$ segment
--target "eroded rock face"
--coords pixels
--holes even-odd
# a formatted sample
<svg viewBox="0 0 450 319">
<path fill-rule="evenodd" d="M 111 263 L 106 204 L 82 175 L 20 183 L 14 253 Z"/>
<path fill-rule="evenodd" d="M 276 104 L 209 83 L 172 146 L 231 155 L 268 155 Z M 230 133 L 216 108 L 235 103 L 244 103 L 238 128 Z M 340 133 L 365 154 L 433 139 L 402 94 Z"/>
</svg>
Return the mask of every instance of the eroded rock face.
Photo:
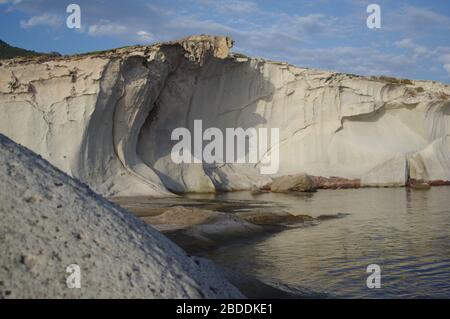
<svg viewBox="0 0 450 319">
<path fill-rule="evenodd" d="M 428 181 L 432 182 L 437 181 L 450 181 L 450 135 L 446 135 L 433 141 L 433 142 L 423 149 L 415 153 L 409 158 L 410 174 L 410 178 L 416 180 Z"/>
<path fill-rule="evenodd" d="M 392 79 L 363 77 L 292 66 L 288 64 L 230 54 L 231 40 L 224 37 L 198 36 L 152 46 L 124 48 L 98 54 L 52 59 L 6 61 L 0 68 L 0 131 L 35 151 L 63 170 L 85 182 L 104 195 L 168 195 L 167 190 L 178 192 L 213 192 L 259 188 L 271 181 L 269 176 L 260 174 L 260 164 L 175 164 L 169 155 L 176 141 L 171 141 L 171 132 L 180 126 L 193 130 L 194 119 L 202 119 L 204 128 L 215 127 L 223 131 L 227 128 L 280 128 L 280 142 L 272 146 L 280 151 L 280 169 L 273 177 L 303 173 L 319 177 L 332 177 L 351 181 L 369 178 L 379 184 L 392 184 L 392 175 L 403 176 L 404 171 L 388 173 L 380 168 L 394 158 L 406 155 L 411 171 L 408 175 L 427 180 L 449 180 L 449 157 L 445 149 L 450 131 L 450 89 L 448 85 L 427 81 L 399 81 Z"/>
<path fill-rule="evenodd" d="M 405 155 L 400 155 L 395 157 L 384 162 L 372 169 L 362 177 L 361 182 L 361 186 L 389 187 L 394 187 L 405 186 L 408 181 L 408 172 L 407 159 Z"/>
<path fill-rule="evenodd" d="M 154 229 L 146 225 L 131 214 L 119 208 L 92 192 L 89 188 L 56 169 L 46 161 L 0 134 L 0 298 L 239 298 L 243 295 L 213 268 L 209 268 L 188 257 L 182 250 Z M 79 265 L 81 272 L 81 289 L 68 289 L 66 282 L 70 274 L 65 271 L 70 264 Z"/>
</svg>

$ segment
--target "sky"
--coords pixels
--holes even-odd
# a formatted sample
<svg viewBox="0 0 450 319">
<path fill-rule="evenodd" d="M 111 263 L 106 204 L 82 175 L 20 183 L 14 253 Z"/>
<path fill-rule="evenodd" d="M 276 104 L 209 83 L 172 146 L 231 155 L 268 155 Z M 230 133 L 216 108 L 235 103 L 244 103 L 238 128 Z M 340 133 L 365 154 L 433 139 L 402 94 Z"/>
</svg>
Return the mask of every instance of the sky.
<svg viewBox="0 0 450 319">
<path fill-rule="evenodd" d="M 310 67 L 363 75 L 383 75 L 414 79 L 433 80 L 450 83 L 450 0 L 277 0 L 96 0 L 0 0 L 0 39 L 12 45 L 41 52 L 57 51 L 63 54 L 72 54 L 137 44 L 144 44 L 175 39 L 194 34 L 230 35 L 235 42 L 234 52 L 281 61 L 304 67 Z M 81 6 L 81 29 L 71 29 L 67 27 L 67 6 L 72 3 Z M 381 28 L 367 28 L 367 6 L 373 3 L 381 7 Z"/>
</svg>

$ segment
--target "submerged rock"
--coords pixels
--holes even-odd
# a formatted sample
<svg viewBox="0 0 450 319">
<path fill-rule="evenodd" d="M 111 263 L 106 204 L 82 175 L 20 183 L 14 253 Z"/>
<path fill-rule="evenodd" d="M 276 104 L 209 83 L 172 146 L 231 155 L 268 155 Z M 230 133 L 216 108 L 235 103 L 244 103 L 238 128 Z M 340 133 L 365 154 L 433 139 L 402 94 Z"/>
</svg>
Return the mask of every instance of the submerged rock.
<svg viewBox="0 0 450 319">
<path fill-rule="evenodd" d="M 63 173 L 35 154 L 0 134 L 0 298 L 239 298 L 244 296 L 221 275 L 212 268 L 197 263 L 167 238 L 126 211 L 114 205 L 93 192 L 85 185 Z M 81 289 L 69 288 L 66 282 L 69 276 L 68 266 L 74 264 L 80 268 Z"/>
<path fill-rule="evenodd" d="M 240 213 L 235 213 L 238 217 L 249 222 L 257 225 L 270 226 L 283 226 L 297 224 L 306 222 L 310 222 L 315 219 L 308 215 L 295 215 L 285 212 L 272 212 L 268 213 L 262 212 L 242 212 Z"/>
<path fill-rule="evenodd" d="M 191 254 L 204 254 L 204 252 L 221 246 L 221 245 L 243 240 L 263 238 L 268 235 L 289 229 L 315 226 L 319 224 L 323 221 L 344 217 L 348 215 L 343 213 L 321 215 L 315 218 L 308 215 L 300 214 L 294 214 L 282 211 L 260 211 L 256 210 L 250 211 L 228 213 L 189 207 L 177 206 L 171 208 L 160 214 L 146 217 L 142 217 L 145 222 L 153 226 L 164 233 L 175 242 Z"/>
<path fill-rule="evenodd" d="M 257 211 L 253 211 L 226 213 L 190 207 L 177 206 L 168 209 L 164 212 L 154 216 L 142 217 L 145 222 L 168 235 L 173 240 L 182 247 L 192 253 L 199 251 L 203 251 L 217 246 L 224 242 L 238 240 L 242 238 L 246 239 L 257 236 L 261 236 L 280 231 L 293 227 L 302 227 L 306 225 L 312 225 L 320 220 L 307 215 L 295 215 L 287 212 Z"/>
<path fill-rule="evenodd" d="M 263 231 L 260 227 L 245 220 L 240 218 L 236 214 L 219 212 L 195 208 L 189 208 L 181 206 L 177 206 L 167 210 L 161 214 L 149 217 L 143 217 L 143 220 L 147 223 L 162 231 L 187 230 L 191 236 L 206 238 L 216 236 L 225 236 L 229 237 L 238 236 L 248 236 L 252 234 L 259 233 Z"/>
<path fill-rule="evenodd" d="M 321 221 L 325 221 L 333 219 L 342 218 L 343 218 L 349 215 L 348 213 L 338 213 L 336 214 L 327 214 L 319 215 L 316 219 Z"/>
<path fill-rule="evenodd" d="M 426 182 L 422 180 L 420 180 L 410 179 L 407 186 L 413 189 L 424 189 L 426 190 L 431 188 L 431 187 L 430 183 Z"/>
</svg>

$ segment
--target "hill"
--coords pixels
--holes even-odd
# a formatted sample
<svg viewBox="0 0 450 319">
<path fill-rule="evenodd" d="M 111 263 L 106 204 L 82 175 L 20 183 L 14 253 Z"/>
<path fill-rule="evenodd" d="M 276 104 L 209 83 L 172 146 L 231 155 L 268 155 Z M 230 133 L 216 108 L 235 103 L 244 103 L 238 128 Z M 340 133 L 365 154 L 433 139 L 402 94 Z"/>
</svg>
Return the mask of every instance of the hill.
<svg viewBox="0 0 450 319">
<path fill-rule="evenodd" d="M 1 40 L 0 41 L 0 59 L 9 59 L 17 57 L 35 56 L 48 55 L 60 55 L 57 53 L 42 53 L 24 49 L 17 47 L 12 46 L 5 42 Z"/>
</svg>

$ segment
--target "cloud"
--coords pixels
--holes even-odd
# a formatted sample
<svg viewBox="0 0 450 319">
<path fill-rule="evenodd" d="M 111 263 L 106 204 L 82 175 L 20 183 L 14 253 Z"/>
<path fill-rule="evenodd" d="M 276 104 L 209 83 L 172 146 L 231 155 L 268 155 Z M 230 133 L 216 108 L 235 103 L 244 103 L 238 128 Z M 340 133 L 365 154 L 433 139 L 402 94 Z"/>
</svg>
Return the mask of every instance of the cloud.
<svg viewBox="0 0 450 319">
<path fill-rule="evenodd" d="M 421 58 L 430 57 L 435 53 L 431 51 L 424 46 L 416 44 L 414 41 L 408 38 L 406 38 L 399 41 L 394 42 L 394 46 L 398 48 L 405 49 L 411 52 L 413 60 L 414 59 Z"/>
<path fill-rule="evenodd" d="M 443 63 L 450 63 L 450 52 L 446 53 L 442 53 L 444 54 L 440 55 L 439 60 Z"/>
<path fill-rule="evenodd" d="M 332 23 L 331 19 L 327 19 L 326 15 L 320 14 L 311 14 L 304 16 L 299 16 L 292 19 L 293 25 L 295 32 L 298 32 L 304 35 L 324 34 L 328 29 Z"/>
<path fill-rule="evenodd" d="M 115 23 L 113 23 L 107 20 L 101 20 L 98 24 L 90 25 L 88 29 L 88 35 L 101 37 L 102 36 L 120 36 L 129 32 L 129 31 L 128 27 Z"/>
<path fill-rule="evenodd" d="M 417 7 L 409 5 L 401 6 L 401 9 L 388 14 L 388 25 L 390 25 L 389 29 L 393 31 L 398 31 L 407 34 L 412 34 L 417 35 L 417 33 L 424 34 L 433 30 L 450 30 L 450 17 L 446 16 L 424 7 Z"/>
<path fill-rule="evenodd" d="M 430 58 L 434 60 L 437 60 L 442 63 L 443 69 L 450 75 L 450 47 L 440 47 L 435 50 L 430 50 L 423 46 L 417 44 L 409 38 L 406 38 L 399 41 L 394 42 L 394 46 L 409 51 L 410 55 L 408 57 L 410 61 L 418 62 L 419 59 Z M 434 71 L 438 70 L 436 66 L 434 66 Z M 432 69 L 433 67 L 429 68 Z"/>
<path fill-rule="evenodd" d="M 399 41 L 394 42 L 394 45 L 399 48 L 410 49 L 414 47 L 413 41 L 410 39 L 406 38 Z"/>
<path fill-rule="evenodd" d="M 147 43 L 153 41 L 154 39 L 153 35 L 149 32 L 144 30 L 140 30 L 136 31 L 133 27 L 128 26 L 107 20 L 100 20 L 98 24 L 94 24 L 89 26 L 87 30 L 87 35 L 95 37 L 118 37 L 130 39 L 142 43 Z"/>
<path fill-rule="evenodd" d="M 24 0 L 0 0 L 0 5 L 7 4 L 11 4 L 15 5 L 20 3 Z"/>
<path fill-rule="evenodd" d="M 214 7 L 216 10 L 222 14 L 255 14 L 260 12 L 259 8 L 257 3 L 251 1 L 239 0 L 197 0 L 200 4 Z"/>
<path fill-rule="evenodd" d="M 447 72 L 450 77 L 450 48 L 438 48 L 438 50 L 436 51 L 440 52 L 439 60 L 442 64 L 443 69 Z"/>
<path fill-rule="evenodd" d="M 57 27 L 61 26 L 62 22 L 61 18 L 55 15 L 44 13 L 44 14 L 36 16 L 34 16 L 27 20 L 21 20 L 20 22 L 20 26 L 25 29 L 30 28 L 41 26 Z"/>
<path fill-rule="evenodd" d="M 138 40 L 144 42 L 149 42 L 153 41 L 154 38 L 152 34 L 146 31 L 142 30 L 141 30 L 136 33 L 137 37 Z"/>
<path fill-rule="evenodd" d="M 410 6 L 405 6 L 403 10 L 404 10 L 404 14 L 413 24 L 421 27 L 424 26 L 428 27 L 437 26 L 442 26 L 447 28 L 450 27 L 450 18 L 435 12 L 427 8 Z"/>
<path fill-rule="evenodd" d="M 404 77 L 411 68 L 417 67 L 416 63 L 405 54 L 401 54 L 387 53 L 372 47 L 338 46 L 330 49 L 317 48 L 313 49 L 299 49 L 292 53 L 294 57 L 293 62 L 301 66 L 314 67 L 341 72 L 365 75 L 382 75 L 399 76 Z"/>
<path fill-rule="evenodd" d="M 443 66 L 445 70 L 446 70 L 449 75 L 450 75 L 450 64 L 444 64 Z"/>
</svg>

